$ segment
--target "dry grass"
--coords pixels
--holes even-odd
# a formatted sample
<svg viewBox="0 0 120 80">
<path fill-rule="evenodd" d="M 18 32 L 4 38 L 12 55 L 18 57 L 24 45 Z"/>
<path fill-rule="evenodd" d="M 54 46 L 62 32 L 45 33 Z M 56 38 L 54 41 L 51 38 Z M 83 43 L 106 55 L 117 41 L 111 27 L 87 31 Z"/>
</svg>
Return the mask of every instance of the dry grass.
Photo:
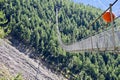
<svg viewBox="0 0 120 80">
<path fill-rule="evenodd" d="M 0 80 L 10 80 L 11 76 L 9 71 L 7 67 L 3 64 L 0 64 Z"/>
</svg>

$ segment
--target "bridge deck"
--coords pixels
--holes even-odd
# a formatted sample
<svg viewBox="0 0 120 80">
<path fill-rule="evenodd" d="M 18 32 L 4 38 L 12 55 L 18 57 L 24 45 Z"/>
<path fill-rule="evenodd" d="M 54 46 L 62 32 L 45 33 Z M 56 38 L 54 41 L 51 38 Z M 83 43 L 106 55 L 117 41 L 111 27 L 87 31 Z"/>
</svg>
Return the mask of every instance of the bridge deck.
<svg viewBox="0 0 120 80">
<path fill-rule="evenodd" d="M 105 51 L 106 50 L 107 51 L 120 50 L 120 28 L 114 28 L 114 34 L 113 33 L 112 29 L 110 29 L 108 30 L 95 35 L 87 38 L 87 39 L 82 40 L 78 42 L 76 42 L 70 45 L 66 45 L 63 43 L 62 43 L 60 35 L 60 33 L 58 30 L 58 36 L 59 34 L 58 39 L 59 41 L 61 46 L 62 46 L 63 49 L 69 52 L 76 51 L 87 51 L 96 50 Z M 114 37 L 112 36 L 114 35 Z"/>
</svg>

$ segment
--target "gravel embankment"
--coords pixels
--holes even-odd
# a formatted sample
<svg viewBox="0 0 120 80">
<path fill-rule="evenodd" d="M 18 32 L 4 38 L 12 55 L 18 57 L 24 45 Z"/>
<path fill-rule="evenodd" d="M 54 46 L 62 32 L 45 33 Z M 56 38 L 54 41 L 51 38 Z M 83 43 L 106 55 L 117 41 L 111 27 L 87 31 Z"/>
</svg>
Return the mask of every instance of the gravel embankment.
<svg viewBox="0 0 120 80">
<path fill-rule="evenodd" d="M 23 53 L 22 53 L 14 47 L 9 44 L 3 40 L 1 38 L 0 40 L 0 64 L 4 64 L 9 70 L 11 74 L 16 75 L 19 73 L 21 73 L 25 80 L 65 80 L 65 78 L 61 75 L 57 75 L 52 72 L 50 72 L 52 71 L 46 68 L 46 67 L 42 65 L 42 64 L 41 62 L 38 67 L 38 64 L 38 63 L 34 61 L 34 60 L 30 58 L 26 55 Z"/>
</svg>

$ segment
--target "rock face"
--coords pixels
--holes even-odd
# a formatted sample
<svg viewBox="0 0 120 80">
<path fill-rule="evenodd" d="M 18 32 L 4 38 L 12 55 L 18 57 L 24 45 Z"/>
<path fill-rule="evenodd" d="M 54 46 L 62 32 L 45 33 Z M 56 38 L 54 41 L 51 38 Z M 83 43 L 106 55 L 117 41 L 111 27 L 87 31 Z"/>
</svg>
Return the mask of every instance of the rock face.
<svg viewBox="0 0 120 80">
<path fill-rule="evenodd" d="M 14 75 L 18 75 L 16 74 L 21 73 L 24 79 L 25 80 L 65 80 L 65 78 L 61 75 L 57 75 L 52 72 L 50 72 L 52 71 L 46 68 L 46 67 L 41 64 L 43 63 L 39 63 L 39 64 L 32 59 L 30 58 L 26 55 L 18 50 L 17 49 L 6 42 L 4 40 L 0 39 L 0 64 L 4 64 L 8 69 L 11 74 Z"/>
</svg>

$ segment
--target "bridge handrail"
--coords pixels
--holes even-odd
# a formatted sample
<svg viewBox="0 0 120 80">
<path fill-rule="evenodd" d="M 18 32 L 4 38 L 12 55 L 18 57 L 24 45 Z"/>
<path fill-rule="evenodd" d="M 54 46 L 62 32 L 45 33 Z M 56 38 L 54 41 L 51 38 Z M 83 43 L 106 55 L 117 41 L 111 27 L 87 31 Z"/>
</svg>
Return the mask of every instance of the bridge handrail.
<svg viewBox="0 0 120 80">
<path fill-rule="evenodd" d="M 88 38 L 92 36 L 94 36 L 101 33 L 101 31 L 97 31 L 99 32 L 92 33 L 92 35 L 89 35 L 77 41 L 78 42 L 79 42 Z M 109 27 L 103 30 L 102 31 L 103 32 L 110 30 L 113 26 L 114 27 L 117 29 L 117 27 L 115 27 L 117 25 L 115 24 L 111 27 Z M 75 43 L 76 42 L 70 43 L 64 43 L 63 41 L 63 44 L 67 45 L 71 45 Z M 116 20 L 119 18 L 115 19 Z M 120 28 L 118 28 L 119 29 L 120 31 Z"/>
<path fill-rule="evenodd" d="M 92 23 L 90 23 L 89 27 L 92 26 L 97 20 L 100 19 L 103 14 L 110 9 L 110 7 L 107 8 L 99 17 L 95 19 Z M 92 35 L 87 36 L 86 37 L 81 39 L 81 40 L 79 40 L 77 42 L 79 42 L 86 39 L 89 37 L 93 36 L 97 34 L 101 33 L 101 31 L 98 32 L 96 32 L 94 34 L 92 33 Z M 74 44 L 74 42 L 73 43 L 64 43 L 64 42 L 62 42 L 64 45 L 71 45 L 71 44 Z M 112 28 L 111 27 L 107 28 L 104 30 L 102 32 L 106 31 Z M 111 8 L 118 0 L 114 1 L 113 4 L 111 4 Z M 59 33 L 58 36 L 60 36 L 61 38 L 60 31 L 58 32 Z M 117 20 L 118 19 L 118 17 L 115 20 Z M 115 26 L 115 24 L 114 25 Z M 59 29 L 58 29 L 59 30 Z"/>
</svg>

